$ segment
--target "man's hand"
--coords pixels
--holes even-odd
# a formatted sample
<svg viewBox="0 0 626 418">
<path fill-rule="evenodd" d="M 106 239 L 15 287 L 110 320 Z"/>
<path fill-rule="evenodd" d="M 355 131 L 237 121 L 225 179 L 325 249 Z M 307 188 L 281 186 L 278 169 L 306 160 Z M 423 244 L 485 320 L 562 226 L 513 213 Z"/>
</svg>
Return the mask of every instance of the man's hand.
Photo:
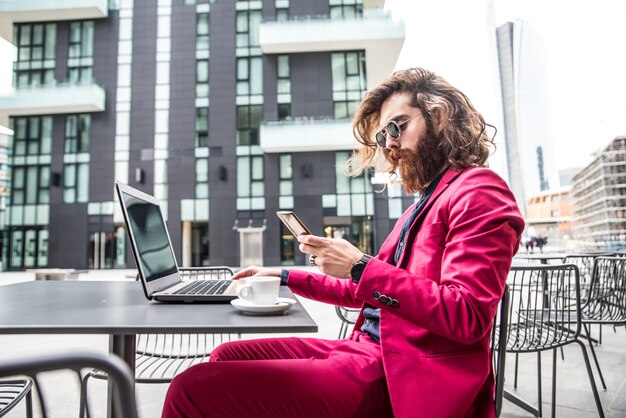
<svg viewBox="0 0 626 418">
<path fill-rule="evenodd" d="M 231 280 L 237 280 L 253 276 L 265 276 L 280 277 L 281 269 L 271 268 L 266 268 L 254 266 L 251 266 L 241 270 L 232 276 Z"/>
<path fill-rule="evenodd" d="M 300 242 L 299 249 L 304 253 L 310 254 L 315 257 L 315 265 L 324 273 L 339 278 L 349 279 L 352 265 L 362 257 L 363 253 L 347 241 L 343 239 L 326 238 L 310 235 L 299 235 L 297 239 Z"/>
</svg>

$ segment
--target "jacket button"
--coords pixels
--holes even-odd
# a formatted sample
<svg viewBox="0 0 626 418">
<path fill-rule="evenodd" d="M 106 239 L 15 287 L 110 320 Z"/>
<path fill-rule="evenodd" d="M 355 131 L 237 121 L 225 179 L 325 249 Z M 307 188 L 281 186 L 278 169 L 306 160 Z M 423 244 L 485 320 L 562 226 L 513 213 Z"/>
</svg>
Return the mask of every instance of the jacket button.
<svg viewBox="0 0 626 418">
<path fill-rule="evenodd" d="M 380 301 L 381 302 L 387 304 L 389 299 L 386 295 L 381 295 L 379 299 Z"/>
<path fill-rule="evenodd" d="M 376 290 L 373 294 L 373 298 L 376 300 L 379 300 L 380 296 L 381 296 L 379 292 L 377 291 Z"/>
<path fill-rule="evenodd" d="M 389 298 L 388 299 L 386 302 L 386 303 L 388 306 L 392 306 L 393 304 L 393 299 Z"/>
<path fill-rule="evenodd" d="M 393 299 L 392 302 L 391 306 L 395 308 L 398 308 L 399 307 L 399 303 L 397 299 Z"/>
</svg>

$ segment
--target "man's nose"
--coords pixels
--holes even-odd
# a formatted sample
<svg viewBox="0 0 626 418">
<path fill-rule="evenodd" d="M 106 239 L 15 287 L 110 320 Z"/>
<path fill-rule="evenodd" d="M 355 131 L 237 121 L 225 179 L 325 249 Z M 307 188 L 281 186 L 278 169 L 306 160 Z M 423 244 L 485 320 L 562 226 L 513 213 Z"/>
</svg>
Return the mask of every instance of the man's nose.
<svg viewBox="0 0 626 418">
<path fill-rule="evenodd" d="M 387 149 L 390 149 L 399 148 L 400 145 L 399 140 L 390 135 L 387 131 L 386 133 L 386 142 L 385 144 Z"/>
</svg>

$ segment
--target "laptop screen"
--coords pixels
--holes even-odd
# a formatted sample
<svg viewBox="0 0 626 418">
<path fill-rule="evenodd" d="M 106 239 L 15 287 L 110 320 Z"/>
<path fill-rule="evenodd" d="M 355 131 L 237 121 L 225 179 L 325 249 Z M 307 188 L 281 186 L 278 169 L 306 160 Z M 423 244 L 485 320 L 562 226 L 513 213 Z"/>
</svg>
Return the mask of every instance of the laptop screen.
<svg viewBox="0 0 626 418">
<path fill-rule="evenodd" d="M 139 256 L 145 280 L 149 282 L 179 272 L 171 249 L 165 224 L 159 206 L 130 195 L 122 191 L 121 194 L 123 198 L 128 218 Z"/>
</svg>

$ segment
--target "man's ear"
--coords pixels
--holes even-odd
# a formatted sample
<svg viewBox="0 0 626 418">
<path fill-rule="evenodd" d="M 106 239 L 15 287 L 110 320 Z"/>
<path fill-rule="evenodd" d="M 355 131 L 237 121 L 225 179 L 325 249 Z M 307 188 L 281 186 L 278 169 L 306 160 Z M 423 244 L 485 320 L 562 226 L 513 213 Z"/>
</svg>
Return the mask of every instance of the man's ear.
<svg viewBox="0 0 626 418">
<path fill-rule="evenodd" d="M 440 107 L 436 107 L 431 110 L 433 128 L 436 135 L 440 135 L 444 127 L 445 121 L 447 117 L 446 113 L 444 109 Z"/>
</svg>

